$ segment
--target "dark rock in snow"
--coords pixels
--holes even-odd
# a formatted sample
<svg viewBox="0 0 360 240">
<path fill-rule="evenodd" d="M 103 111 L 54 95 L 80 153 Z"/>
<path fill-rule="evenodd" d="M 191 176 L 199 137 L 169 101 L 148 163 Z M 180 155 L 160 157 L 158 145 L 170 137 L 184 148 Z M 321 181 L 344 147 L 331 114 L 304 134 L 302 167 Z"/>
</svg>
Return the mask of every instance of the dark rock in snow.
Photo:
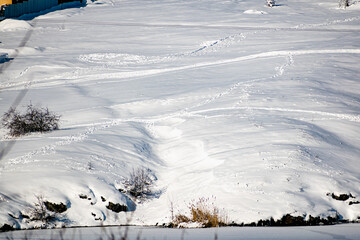
<svg viewBox="0 0 360 240">
<path fill-rule="evenodd" d="M 118 203 L 115 204 L 111 202 L 109 202 L 108 206 L 105 207 L 108 208 L 108 209 L 113 211 L 117 213 L 121 212 L 125 212 L 129 210 L 128 209 L 126 205 L 122 205 Z"/>
<path fill-rule="evenodd" d="M 62 213 L 66 211 L 67 210 L 67 206 L 66 205 L 62 203 L 58 204 L 47 201 L 44 202 L 44 203 L 47 209 L 52 212 L 58 213 Z"/>
</svg>

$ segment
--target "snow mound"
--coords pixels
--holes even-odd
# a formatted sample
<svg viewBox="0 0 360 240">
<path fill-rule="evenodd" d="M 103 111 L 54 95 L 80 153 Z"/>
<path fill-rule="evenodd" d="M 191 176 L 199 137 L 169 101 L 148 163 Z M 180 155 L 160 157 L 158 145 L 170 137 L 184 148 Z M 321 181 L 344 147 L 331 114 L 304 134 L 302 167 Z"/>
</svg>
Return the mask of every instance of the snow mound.
<svg viewBox="0 0 360 240">
<path fill-rule="evenodd" d="M 8 58 L 14 55 L 15 53 L 16 55 L 16 50 L 14 49 L 10 49 L 0 48 L 0 61 L 6 60 Z"/>
<path fill-rule="evenodd" d="M 255 10 L 248 10 L 244 11 L 244 14 L 250 14 L 254 15 L 269 14 L 267 12 Z"/>
<path fill-rule="evenodd" d="M 7 19 L 3 20 L 5 21 L 0 22 L 0 31 L 4 32 L 11 31 L 18 31 L 29 30 L 33 27 L 30 24 L 23 20 Z"/>
</svg>

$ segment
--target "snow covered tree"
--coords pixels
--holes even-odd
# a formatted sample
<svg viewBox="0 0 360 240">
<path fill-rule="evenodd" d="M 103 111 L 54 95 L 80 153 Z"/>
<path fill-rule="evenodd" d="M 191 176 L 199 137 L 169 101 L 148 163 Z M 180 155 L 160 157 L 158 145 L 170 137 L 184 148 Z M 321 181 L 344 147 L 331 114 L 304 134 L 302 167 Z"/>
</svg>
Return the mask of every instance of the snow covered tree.
<svg viewBox="0 0 360 240">
<path fill-rule="evenodd" d="M 276 4 L 275 1 L 276 0 L 267 0 L 267 5 L 268 7 L 272 7 Z"/>
<path fill-rule="evenodd" d="M 350 0 L 339 0 L 339 8 L 345 8 L 349 6 L 350 6 Z"/>
</svg>

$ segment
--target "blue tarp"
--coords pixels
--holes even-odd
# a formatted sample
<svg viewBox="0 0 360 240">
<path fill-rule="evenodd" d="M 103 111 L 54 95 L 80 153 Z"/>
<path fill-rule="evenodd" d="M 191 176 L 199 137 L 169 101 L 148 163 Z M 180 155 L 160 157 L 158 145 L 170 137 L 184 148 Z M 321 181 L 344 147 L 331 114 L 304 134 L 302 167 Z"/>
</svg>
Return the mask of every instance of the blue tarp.
<svg viewBox="0 0 360 240">
<path fill-rule="evenodd" d="M 55 6 L 58 5 L 58 0 L 28 0 L 21 3 L 18 3 L 6 6 L 4 10 L 4 17 L 7 18 L 11 18 L 18 17 L 24 14 L 38 12 Z"/>
</svg>

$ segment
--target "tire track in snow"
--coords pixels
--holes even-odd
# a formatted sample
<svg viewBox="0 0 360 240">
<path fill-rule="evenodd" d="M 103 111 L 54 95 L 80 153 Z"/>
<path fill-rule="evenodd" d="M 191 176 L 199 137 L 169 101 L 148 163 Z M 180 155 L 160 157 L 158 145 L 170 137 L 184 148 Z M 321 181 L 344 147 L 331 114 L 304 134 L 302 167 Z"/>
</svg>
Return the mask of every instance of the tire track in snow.
<svg viewBox="0 0 360 240">
<path fill-rule="evenodd" d="M 360 49 L 315 49 L 313 50 L 289 50 L 273 51 L 254 54 L 228 59 L 210 62 L 204 62 L 185 66 L 169 68 L 157 69 L 153 69 L 140 71 L 122 72 L 106 73 L 96 74 L 77 76 L 70 76 L 61 78 L 61 81 L 58 80 L 60 76 L 56 76 L 52 78 L 32 83 L 32 88 L 35 88 L 37 86 L 47 87 L 52 86 L 63 85 L 65 80 L 72 80 L 66 84 L 71 84 L 84 82 L 91 81 L 96 81 L 97 84 L 99 79 L 104 80 L 117 79 L 112 81 L 117 82 L 122 79 L 125 81 L 130 81 L 130 78 L 144 77 L 149 76 L 168 73 L 171 72 L 188 70 L 193 69 L 211 67 L 219 65 L 229 64 L 256 59 L 276 57 L 290 56 L 292 60 L 292 56 L 296 56 L 314 54 L 360 54 Z M 15 87 L 14 86 L 6 88 L 9 90 Z M 50 79 L 54 79 L 54 81 L 49 81 Z M 277 74 L 281 74 L 281 68 L 279 73 Z"/>
<path fill-rule="evenodd" d="M 261 53 L 248 55 L 230 59 L 222 60 L 211 62 L 206 62 L 185 66 L 169 68 L 159 69 L 153 69 L 149 70 L 128 72 L 100 74 L 93 74 L 88 76 L 83 80 L 113 79 L 111 78 L 121 79 L 128 78 L 141 77 L 172 72 L 176 71 L 180 71 L 199 68 L 210 67 L 218 65 L 229 64 L 244 61 L 252 60 L 262 58 L 278 57 L 291 55 L 294 56 L 313 54 L 360 54 L 360 49 L 318 49 L 320 50 L 314 49 L 316 50 L 293 50 L 285 51 L 287 50 L 265 52 Z"/>
<path fill-rule="evenodd" d="M 309 30 L 316 31 L 344 31 L 344 30 L 324 29 L 316 28 L 314 27 L 327 26 L 332 24 L 355 21 L 360 19 L 356 17 L 330 21 L 324 23 L 305 25 L 297 25 L 293 27 L 284 28 L 258 27 L 249 27 L 225 26 L 219 25 L 221 26 L 187 25 L 176 25 L 154 24 L 138 24 L 130 23 L 132 24 L 111 23 L 107 22 L 105 25 L 135 26 L 160 27 L 189 27 L 191 26 L 200 28 L 213 27 L 211 28 L 224 27 L 246 30 L 255 30 L 248 33 L 239 33 L 228 36 L 212 41 L 208 41 L 204 42 L 203 46 L 191 52 L 164 56 L 150 57 L 134 55 L 110 53 L 81 55 L 79 58 L 81 61 L 93 63 L 99 63 L 112 66 L 117 65 L 123 65 L 141 63 L 145 64 L 169 61 L 174 61 L 180 57 L 182 57 L 203 54 L 208 53 L 210 49 L 226 47 L 235 43 L 238 43 L 246 39 L 248 35 L 253 35 L 261 32 L 278 31 L 294 31 L 298 30 L 309 31 Z M 127 58 L 124 62 L 118 61 L 97 62 L 102 58 L 109 56 L 112 58 L 117 55 Z M 97 24 L 93 22 L 89 22 L 89 24 Z M 212 50 L 213 52 L 217 50 Z"/>
<path fill-rule="evenodd" d="M 317 28 L 324 26 L 329 26 L 334 24 L 351 22 L 360 20 L 360 17 L 352 17 L 343 19 L 329 20 L 322 23 L 308 24 L 300 24 L 293 26 L 286 27 L 264 26 L 242 26 L 231 24 L 214 24 L 208 23 L 198 24 L 186 22 L 182 23 L 173 23 L 165 22 L 167 23 L 157 22 L 134 22 L 102 21 L 78 20 L 77 23 L 87 25 L 115 26 L 122 27 L 145 27 L 162 28 L 195 29 L 220 29 L 241 30 L 252 31 L 250 30 L 259 31 L 308 31 L 331 32 L 353 32 L 355 29 L 348 29 L 344 28 L 338 29 Z M 46 19 L 48 24 L 58 24 L 58 21 L 50 19 Z"/>
<path fill-rule="evenodd" d="M 345 120 L 353 122 L 360 122 L 360 115 L 347 114 L 335 113 L 319 111 L 308 110 L 298 109 L 276 108 L 274 108 L 268 107 L 270 108 L 262 107 L 225 107 L 223 108 L 215 108 L 203 110 L 199 110 L 190 112 L 192 114 L 200 114 L 209 112 L 222 111 L 244 110 L 250 110 L 267 111 L 288 112 L 301 113 L 317 115 L 328 117 L 331 117 Z"/>
<path fill-rule="evenodd" d="M 204 28 L 208 27 L 213 28 L 224 28 L 250 30 L 257 30 L 248 34 L 241 33 L 230 35 L 211 42 L 200 48 L 189 53 L 178 54 L 162 57 L 153 58 L 149 59 L 152 63 L 175 60 L 179 57 L 197 55 L 205 50 L 208 50 L 214 47 L 216 47 L 229 41 L 235 41 L 236 37 L 240 39 L 235 42 L 239 42 L 245 39 L 248 35 L 252 35 L 261 32 L 273 31 L 300 30 L 329 31 L 338 31 L 335 29 L 318 29 L 317 27 L 327 26 L 340 23 L 359 21 L 360 17 L 354 17 L 350 18 L 333 20 L 329 20 L 325 22 L 316 24 L 302 24 L 287 28 L 255 27 L 257 28 L 249 27 L 228 26 L 218 25 L 210 26 L 185 24 L 179 25 L 139 23 L 120 23 L 116 22 L 112 23 L 106 22 L 105 25 L 134 26 L 172 27 L 189 27 Z M 212 63 L 201 63 L 197 65 L 166 69 L 138 71 L 136 72 L 128 72 L 115 74 L 115 73 L 110 74 L 96 75 L 98 77 L 104 79 L 115 78 L 119 78 L 121 79 L 126 78 L 148 76 L 148 75 L 159 74 L 174 71 L 190 69 L 190 68 L 203 67 L 220 64 L 225 64 L 232 60 L 227 60 L 222 63 L 216 62 Z M 63 81 L 52 83 L 54 84 L 49 85 L 48 80 L 59 79 L 59 78 L 71 80 L 78 79 L 78 77 L 73 75 L 69 76 L 57 76 L 46 79 L 42 81 L 36 81 L 40 84 L 33 84 L 39 86 L 53 86 L 63 84 Z M 5 89 L 13 89 L 22 88 L 24 83 L 12 83 L 7 85 L 0 84 L 0 88 Z M 80 56 L 80 60 L 92 62 L 92 54 L 88 56 Z M 131 56 L 129 57 L 142 58 L 147 58 L 143 56 Z M 97 22 L 83 22 L 81 23 L 98 24 Z M 110 4 L 114 6 L 115 5 L 113 1 L 109 0 Z M 114 61 L 111 61 L 110 65 L 114 65 Z M 41 84 L 41 82 L 45 82 L 48 84 Z M 21 73 L 19 77 L 22 77 L 23 73 Z M 71 81 L 74 82 L 83 82 L 81 81 Z M 279 69 L 279 73 L 281 73 L 281 69 Z M 103 64 L 107 65 L 109 62 Z M 26 69 L 25 73 L 29 69 Z"/>
<path fill-rule="evenodd" d="M 329 20 L 325 22 L 316 24 L 300 24 L 293 27 L 291 28 L 294 29 L 298 29 L 302 30 L 313 29 L 317 27 L 329 26 L 332 25 L 340 23 L 344 23 L 356 21 L 360 21 L 360 17 L 352 17 L 350 18 L 341 19 L 333 20 Z"/>
<path fill-rule="evenodd" d="M 64 84 L 63 80 L 71 80 L 70 84 L 90 81 L 94 81 L 110 79 L 117 79 L 113 81 L 117 82 L 122 79 L 125 81 L 130 81 L 130 78 L 146 77 L 149 76 L 193 69 L 211 67 L 219 65 L 230 64 L 245 61 L 257 59 L 277 57 L 290 56 L 295 56 L 317 54 L 360 54 L 360 49 L 315 49 L 313 50 L 286 50 L 265 52 L 243 56 L 230 59 L 221 60 L 210 62 L 204 62 L 191 65 L 177 67 L 158 69 L 154 69 L 138 71 L 106 73 L 96 74 L 77 76 L 71 76 L 67 78 L 63 78 L 61 82 L 57 80 L 52 82 L 47 82 L 43 84 L 44 87 Z M 34 85 L 39 85 L 39 81 L 38 83 L 33 83 L 32 86 L 35 87 Z"/>
</svg>

